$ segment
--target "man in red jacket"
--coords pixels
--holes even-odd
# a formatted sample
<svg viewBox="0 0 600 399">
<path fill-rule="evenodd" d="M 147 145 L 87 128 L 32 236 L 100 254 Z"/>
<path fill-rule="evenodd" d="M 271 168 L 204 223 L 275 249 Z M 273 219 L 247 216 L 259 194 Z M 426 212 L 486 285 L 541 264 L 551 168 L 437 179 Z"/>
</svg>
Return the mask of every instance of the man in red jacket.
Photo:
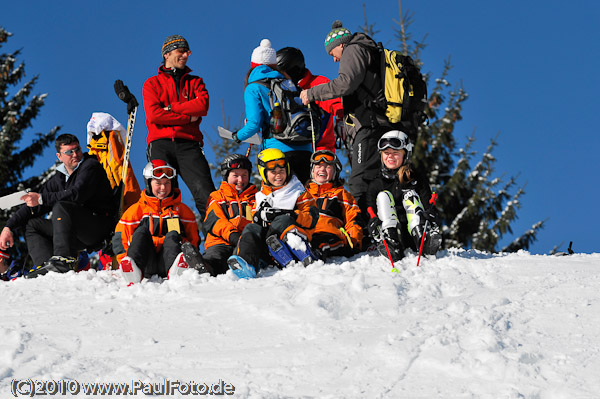
<svg viewBox="0 0 600 399">
<path fill-rule="evenodd" d="M 277 64 L 280 71 L 285 72 L 297 86 L 303 89 L 307 89 L 330 81 L 327 77 L 319 75 L 313 75 L 305 66 L 305 62 L 303 54 L 298 48 L 290 47 L 286 47 L 277 51 Z M 334 131 L 336 123 L 343 119 L 343 106 L 340 97 L 324 101 L 316 101 L 316 104 L 326 113 L 323 125 L 325 129 L 321 138 L 316 144 L 316 150 L 327 150 L 335 152 L 336 136 Z"/>
<path fill-rule="evenodd" d="M 209 104 L 209 95 L 202 78 L 190 74 L 191 70 L 186 64 L 191 52 L 187 41 L 181 35 L 173 35 L 166 38 L 162 47 L 163 65 L 159 66 L 158 74 L 146 80 L 143 86 L 143 100 L 148 131 L 147 142 L 147 156 L 149 161 L 160 159 L 173 166 L 186 184 L 194 198 L 197 210 L 200 214 L 200 220 L 204 220 L 206 212 L 206 203 L 211 192 L 215 190 L 208 163 L 203 152 L 203 135 L 199 128 L 203 116 L 207 115 Z"/>
</svg>

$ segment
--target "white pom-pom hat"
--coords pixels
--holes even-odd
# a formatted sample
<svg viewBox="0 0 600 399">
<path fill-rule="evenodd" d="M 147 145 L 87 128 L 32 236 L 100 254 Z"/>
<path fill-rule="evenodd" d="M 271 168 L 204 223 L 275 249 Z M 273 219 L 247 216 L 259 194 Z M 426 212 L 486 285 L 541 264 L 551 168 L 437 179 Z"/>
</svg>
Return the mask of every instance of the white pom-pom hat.
<svg viewBox="0 0 600 399">
<path fill-rule="evenodd" d="M 266 65 L 277 65 L 276 52 L 272 47 L 270 40 L 266 39 L 262 39 L 259 47 L 255 48 L 252 53 L 251 60 L 251 66 Z"/>
</svg>

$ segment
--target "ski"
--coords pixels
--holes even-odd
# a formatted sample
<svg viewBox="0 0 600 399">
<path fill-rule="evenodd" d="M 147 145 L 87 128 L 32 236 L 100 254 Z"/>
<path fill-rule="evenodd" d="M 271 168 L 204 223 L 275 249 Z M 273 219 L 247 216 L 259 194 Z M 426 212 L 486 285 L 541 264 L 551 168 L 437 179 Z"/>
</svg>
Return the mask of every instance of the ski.
<svg viewBox="0 0 600 399">
<path fill-rule="evenodd" d="M 218 130 L 219 136 L 223 138 L 232 140 L 232 138 L 233 132 L 222 127 L 218 126 Z M 256 145 L 260 145 L 261 144 L 261 140 L 258 134 L 258 133 L 254 135 L 247 139 L 242 141 L 243 142 Z"/>
<path fill-rule="evenodd" d="M 128 171 L 133 131 L 135 124 L 135 120 L 137 111 L 138 103 L 135 97 L 123 83 L 121 80 L 116 80 L 114 84 L 115 92 L 119 98 L 127 104 L 128 117 L 127 130 L 124 154 L 121 181 L 121 194 L 119 210 L 119 217 L 125 211 L 124 206 L 124 187 Z"/>
</svg>

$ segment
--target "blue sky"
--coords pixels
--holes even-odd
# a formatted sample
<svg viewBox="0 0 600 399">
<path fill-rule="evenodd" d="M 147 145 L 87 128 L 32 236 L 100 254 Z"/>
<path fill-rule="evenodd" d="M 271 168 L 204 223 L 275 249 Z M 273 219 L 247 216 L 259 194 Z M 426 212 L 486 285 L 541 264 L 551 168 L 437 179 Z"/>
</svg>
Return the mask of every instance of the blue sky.
<svg viewBox="0 0 600 399">
<path fill-rule="evenodd" d="M 470 97 L 464 104 L 463 119 L 454 130 L 458 142 L 474 133 L 477 140 L 476 149 L 482 151 L 497 134 L 499 145 L 495 151 L 497 177 L 519 176 L 519 185 L 526 185 L 518 220 L 512 225 L 516 237 L 538 221 L 548 219 L 530 252 L 544 254 L 560 243 L 564 251 L 572 239 L 576 252 L 599 252 L 597 229 L 600 219 L 595 204 L 600 194 L 598 168 L 599 124 L 593 110 L 598 106 L 600 58 L 599 33 L 600 5 L 592 1 L 563 2 L 553 1 L 430 1 L 404 0 L 401 7 L 415 16 L 411 31 L 416 40 L 427 36 L 423 71 L 438 77 L 448 57 L 454 66 L 448 80 L 465 88 Z M 334 78 L 338 67 L 324 51 L 323 40 L 336 18 L 354 32 L 364 23 L 363 0 L 327 1 L 312 7 L 297 1 L 224 1 L 218 2 L 190 1 L 167 2 L 154 0 L 89 2 L 59 0 L 11 2 L 2 6 L 2 27 L 14 34 L 0 51 L 6 53 L 22 47 L 19 60 L 26 63 L 27 78 L 40 75 L 34 94 L 49 93 L 46 103 L 29 133 L 49 131 L 54 125 L 62 125 L 62 131 L 77 134 L 83 141 L 87 122 L 93 112 L 108 112 L 126 125 L 125 105 L 114 95 L 113 82 L 121 78 L 141 102 L 142 83 L 156 72 L 161 60 L 160 49 L 166 36 L 179 33 L 189 41 L 192 52 L 188 65 L 204 79 L 211 96 L 211 108 L 201 127 L 208 140 L 218 140 L 215 127 L 222 124 L 222 103 L 233 124 L 243 117 L 243 79 L 249 67 L 251 53 L 263 38 L 269 38 L 276 49 L 292 45 L 304 51 L 307 65 L 313 72 Z M 366 1 L 368 21 L 375 24 L 376 38 L 388 47 L 399 48 L 393 37 L 399 15 L 398 1 Z M 140 106 L 132 145 L 132 162 L 138 178 L 145 163 L 145 116 Z M 36 174 L 54 160 L 54 152 L 50 147 L 29 174 Z M 205 146 L 209 160 L 214 161 L 209 145 Z M 192 203 L 189 193 L 183 200 Z"/>
</svg>

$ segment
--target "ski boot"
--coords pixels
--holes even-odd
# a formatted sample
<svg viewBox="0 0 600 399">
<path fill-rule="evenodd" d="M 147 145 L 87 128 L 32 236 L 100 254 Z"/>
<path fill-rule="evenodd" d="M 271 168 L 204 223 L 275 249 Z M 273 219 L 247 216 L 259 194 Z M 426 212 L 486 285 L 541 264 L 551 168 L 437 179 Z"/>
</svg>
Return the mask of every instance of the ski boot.
<svg viewBox="0 0 600 399">
<path fill-rule="evenodd" d="M 236 276 L 241 279 L 247 279 L 256 278 L 257 276 L 255 268 L 247 263 L 244 259 L 236 255 L 233 255 L 228 258 L 227 263 L 229 267 Z"/>
<path fill-rule="evenodd" d="M 131 257 L 125 256 L 121 261 L 120 266 L 119 266 L 123 277 L 127 283 L 127 287 L 137 283 L 141 283 L 143 276 L 142 271 L 138 268 L 135 262 Z"/>
<path fill-rule="evenodd" d="M 400 260 L 404 257 L 404 249 L 400 240 L 399 237 L 398 231 L 396 227 L 392 227 L 383 230 L 381 234 L 380 240 L 377 245 L 377 248 L 380 254 L 386 257 L 391 257 L 393 263 Z M 385 248 L 387 243 L 387 249 Z"/>
<path fill-rule="evenodd" d="M 172 279 L 174 277 L 182 275 L 190 267 L 185 258 L 183 252 L 180 252 L 175 259 L 168 271 L 168 279 Z"/>
<path fill-rule="evenodd" d="M 214 273 L 212 268 L 203 258 L 194 246 L 190 242 L 186 242 L 181 245 L 184 258 L 190 268 L 197 270 L 201 274 L 208 273 L 212 276 Z"/>
<path fill-rule="evenodd" d="M 426 225 L 427 229 L 425 232 L 425 240 L 423 244 L 423 248 L 422 253 L 426 255 L 435 255 L 437 252 L 441 244 L 442 238 L 439 228 L 435 222 L 427 222 Z M 423 233 L 425 226 L 421 225 L 414 226 L 411 235 L 414 241 L 417 248 L 420 248 L 421 242 L 422 237 L 423 239 Z"/>
<path fill-rule="evenodd" d="M 65 273 L 71 270 L 75 270 L 78 260 L 72 257 L 65 257 L 54 255 L 42 265 L 31 269 L 25 278 L 35 278 L 39 276 L 47 274 L 48 272 Z"/>
<path fill-rule="evenodd" d="M 269 252 L 278 265 L 282 268 L 286 267 L 295 260 L 295 259 L 289 247 L 283 242 L 275 235 L 270 235 L 272 236 L 267 237 L 266 242 Z"/>
</svg>

